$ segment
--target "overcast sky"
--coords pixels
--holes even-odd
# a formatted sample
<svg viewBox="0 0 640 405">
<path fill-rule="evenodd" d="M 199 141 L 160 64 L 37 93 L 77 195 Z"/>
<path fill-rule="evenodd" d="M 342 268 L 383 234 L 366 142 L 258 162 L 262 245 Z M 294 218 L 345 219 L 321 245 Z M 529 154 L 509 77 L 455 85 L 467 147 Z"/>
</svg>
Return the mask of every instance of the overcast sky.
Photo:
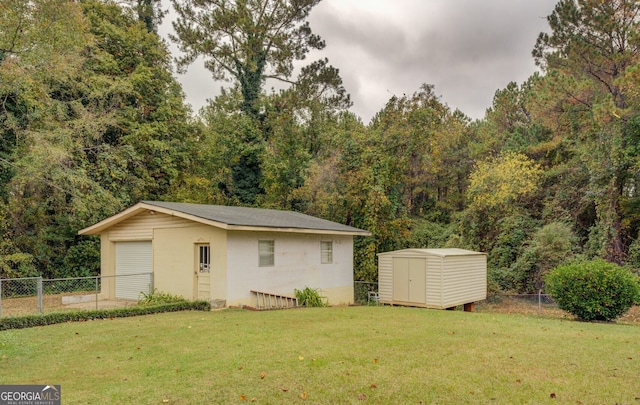
<svg viewBox="0 0 640 405">
<path fill-rule="evenodd" d="M 326 41 L 326 48 L 318 54 L 309 56 L 309 61 L 328 56 L 331 64 L 339 69 L 346 89 L 351 95 L 353 103 L 352 111 L 368 123 L 371 117 L 382 108 L 392 95 L 411 95 L 424 83 L 435 85 L 435 94 L 452 109 L 457 108 L 472 118 L 482 118 L 486 109 L 490 107 L 496 90 L 504 88 L 511 80 L 520 84 L 537 71 L 531 53 L 539 32 L 548 31 L 547 17 L 552 11 L 558 0 L 324 0 L 312 10 L 309 20 L 312 30 Z M 219 93 L 219 88 L 229 84 L 213 82 L 209 73 L 199 60 L 189 67 L 187 74 L 177 76 L 195 112 Z M 160 31 L 163 36 L 171 28 L 169 15 Z"/>
</svg>

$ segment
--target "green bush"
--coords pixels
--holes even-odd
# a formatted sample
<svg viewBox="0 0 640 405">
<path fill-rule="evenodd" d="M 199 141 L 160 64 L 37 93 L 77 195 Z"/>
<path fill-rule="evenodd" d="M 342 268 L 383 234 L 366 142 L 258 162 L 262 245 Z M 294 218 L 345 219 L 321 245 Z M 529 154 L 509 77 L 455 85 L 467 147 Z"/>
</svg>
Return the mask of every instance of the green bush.
<svg viewBox="0 0 640 405">
<path fill-rule="evenodd" d="M 136 316 L 167 312 L 171 312 L 191 310 L 211 311 L 211 303 L 204 301 L 183 301 L 181 302 L 172 303 L 150 306 L 134 306 L 101 310 L 81 311 L 51 313 L 42 315 L 34 315 L 4 318 L 0 319 L 0 330 L 17 329 L 56 324 L 67 322 L 87 321 L 89 320 Z"/>
<path fill-rule="evenodd" d="M 600 320 L 605 321 L 613 320 L 623 315 L 634 305 L 640 304 L 640 283 L 637 276 L 626 268 L 601 260 L 592 260 L 559 266 L 554 269 L 545 277 L 546 291 L 552 295 L 561 309 L 565 310 L 581 319 L 588 321 Z"/>
<path fill-rule="evenodd" d="M 325 297 L 321 296 L 319 290 L 306 287 L 302 290 L 295 289 L 294 292 L 299 304 L 300 305 L 308 307 L 326 307 Z"/>
</svg>

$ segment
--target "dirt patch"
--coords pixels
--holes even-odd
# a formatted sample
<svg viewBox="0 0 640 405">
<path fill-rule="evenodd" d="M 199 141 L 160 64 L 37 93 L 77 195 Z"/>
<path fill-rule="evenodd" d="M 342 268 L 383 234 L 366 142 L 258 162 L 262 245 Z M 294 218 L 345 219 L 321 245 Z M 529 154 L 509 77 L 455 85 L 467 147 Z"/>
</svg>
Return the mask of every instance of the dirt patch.
<svg viewBox="0 0 640 405">
<path fill-rule="evenodd" d="M 87 302 L 82 302 L 70 304 L 63 304 L 62 297 L 90 295 L 92 292 L 79 292 L 71 294 L 44 295 L 42 301 L 43 313 L 59 312 L 69 310 L 87 310 L 104 309 L 136 305 L 137 301 L 115 300 L 100 300 L 96 303 L 95 299 Z M 1 317 L 19 316 L 39 314 L 38 300 L 35 295 L 30 297 L 22 297 L 18 298 L 2 299 L 1 304 Z"/>
<path fill-rule="evenodd" d="M 504 297 L 497 300 L 493 301 L 487 301 L 480 303 L 477 307 L 477 312 L 489 312 L 515 314 L 537 315 L 547 317 L 563 319 L 576 319 L 573 315 L 558 308 L 555 304 L 543 303 L 539 306 L 535 300 L 524 300 L 516 298 Z M 615 321 L 616 323 L 627 324 L 633 324 L 640 325 L 640 306 L 634 306 L 623 316 Z"/>
</svg>

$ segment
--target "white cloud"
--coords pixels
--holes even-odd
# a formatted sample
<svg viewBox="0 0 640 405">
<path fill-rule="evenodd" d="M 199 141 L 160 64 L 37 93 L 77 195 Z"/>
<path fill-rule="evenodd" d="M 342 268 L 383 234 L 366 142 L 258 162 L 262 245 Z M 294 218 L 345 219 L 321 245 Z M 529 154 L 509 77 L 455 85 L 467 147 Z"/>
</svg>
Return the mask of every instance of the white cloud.
<svg viewBox="0 0 640 405">
<path fill-rule="evenodd" d="M 366 122 L 381 109 L 392 95 L 413 94 L 422 83 L 435 84 L 435 92 L 453 109 L 457 108 L 473 118 L 481 118 L 491 103 L 495 91 L 505 87 L 510 81 L 523 82 L 536 71 L 531 52 L 539 32 L 547 30 L 546 16 L 552 11 L 557 0 L 324 0 L 311 11 L 310 20 L 311 28 L 326 41 L 327 45 L 323 51 L 309 55 L 308 61 L 327 56 L 332 65 L 339 69 L 346 88 L 355 103 L 351 110 Z M 199 64 L 190 67 L 186 75 L 179 76 L 188 99 L 196 111 L 204 105 L 206 99 L 215 97 L 223 83 L 214 83 L 209 73 Z M 161 33 L 166 33 L 170 26 L 168 16 Z"/>
</svg>

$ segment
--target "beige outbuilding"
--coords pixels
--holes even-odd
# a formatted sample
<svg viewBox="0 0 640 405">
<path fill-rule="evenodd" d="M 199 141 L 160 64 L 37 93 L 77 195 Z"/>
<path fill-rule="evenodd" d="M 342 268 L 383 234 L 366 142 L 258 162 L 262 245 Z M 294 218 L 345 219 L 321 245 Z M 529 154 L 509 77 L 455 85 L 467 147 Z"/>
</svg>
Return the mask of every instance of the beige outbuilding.
<svg viewBox="0 0 640 405">
<path fill-rule="evenodd" d="M 152 201 L 143 201 L 94 225 L 79 231 L 80 235 L 101 235 L 101 295 L 103 299 L 137 300 L 140 294 L 156 290 L 193 299 L 207 300 L 218 306 L 269 306 L 280 305 L 298 289 L 308 287 L 320 290 L 332 306 L 353 304 L 353 237 L 371 235 L 367 231 L 292 211 Z"/>
<path fill-rule="evenodd" d="M 378 253 L 378 263 L 379 301 L 382 303 L 441 309 L 445 309 L 467 304 L 471 306 L 475 302 L 486 299 L 487 289 L 487 269 L 485 253 L 453 248 L 454 249 L 407 249 L 382 253 Z"/>
</svg>

